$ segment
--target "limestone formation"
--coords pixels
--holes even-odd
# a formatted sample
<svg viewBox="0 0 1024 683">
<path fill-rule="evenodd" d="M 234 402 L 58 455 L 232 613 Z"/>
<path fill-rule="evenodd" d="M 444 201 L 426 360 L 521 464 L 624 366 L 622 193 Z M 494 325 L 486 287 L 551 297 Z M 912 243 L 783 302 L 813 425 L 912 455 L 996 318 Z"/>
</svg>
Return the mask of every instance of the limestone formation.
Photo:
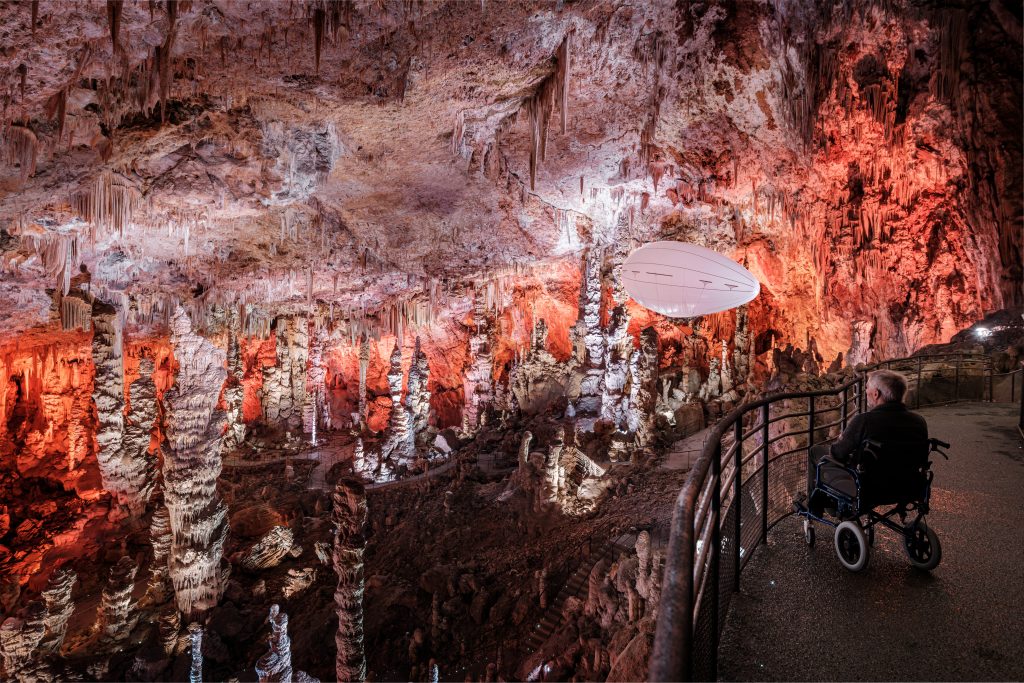
<svg viewBox="0 0 1024 683">
<path fill-rule="evenodd" d="M 163 610 L 158 621 L 158 636 L 165 655 L 170 656 L 176 651 L 179 641 L 179 636 L 181 629 L 181 614 L 176 608 Z"/>
<path fill-rule="evenodd" d="M 46 632 L 46 607 L 42 601 L 33 601 L 26 607 L 22 618 L 9 617 L 0 624 L 0 661 L 2 661 L 5 680 L 15 679 L 31 661 Z"/>
<path fill-rule="evenodd" d="M 363 611 L 364 577 L 363 555 L 365 544 L 364 530 L 367 522 L 367 508 L 365 490 L 360 482 L 353 480 L 340 480 L 334 493 L 332 519 L 335 529 L 335 540 L 333 558 L 333 566 L 338 578 L 335 594 L 335 602 L 338 618 L 336 673 L 339 681 L 363 681 L 366 677 L 366 662 L 363 646 Z"/>
<path fill-rule="evenodd" d="M 314 338 L 309 345 L 309 366 L 302 410 L 303 429 L 304 433 L 311 435 L 311 439 L 316 445 L 318 428 L 329 423 L 329 417 L 326 412 L 327 407 L 325 378 L 327 369 L 323 362 L 325 339 L 320 335 Z"/>
<path fill-rule="evenodd" d="M 548 337 L 548 328 L 544 319 L 537 319 L 531 334 L 530 348 L 518 363 L 510 370 L 509 385 L 515 403 L 521 412 L 532 415 L 547 410 L 554 402 L 578 395 L 580 390 L 577 360 L 571 358 L 566 362 L 559 362 L 550 352 L 547 347 Z"/>
<path fill-rule="evenodd" d="M 368 336 L 364 334 L 360 342 L 359 359 L 358 404 L 358 425 L 360 430 L 365 428 L 367 416 L 367 375 L 370 359 L 370 352 L 371 348 Z"/>
<path fill-rule="evenodd" d="M 420 339 L 417 335 L 415 342 L 415 346 L 412 363 L 409 370 L 407 402 L 414 438 L 418 436 L 425 431 L 428 425 L 430 406 L 430 392 L 428 388 L 429 376 L 429 367 L 426 355 L 421 348 Z"/>
<path fill-rule="evenodd" d="M 598 248 L 591 248 L 585 256 L 579 303 L 579 317 L 574 330 L 574 337 L 577 341 L 577 357 L 583 368 L 585 375 L 581 382 L 580 395 L 575 409 L 581 413 L 593 415 L 599 413 L 601 402 L 601 388 L 602 370 L 605 359 L 605 334 L 601 327 L 602 276 L 603 254 Z"/>
<path fill-rule="evenodd" d="M 138 567 L 131 558 L 126 556 L 121 558 L 117 564 L 111 569 L 106 587 L 102 591 L 96 626 L 100 648 L 108 648 L 126 639 L 140 617 L 132 596 L 135 583 L 135 577 Z"/>
<path fill-rule="evenodd" d="M 282 587 L 282 595 L 285 599 L 289 599 L 301 593 L 310 587 L 316 579 L 317 572 L 315 568 L 307 567 L 308 568 L 298 569 L 292 568 L 287 571 L 284 584 Z"/>
<path fill-rule="evenodd" d="M 483 413 L 492 400 L 494 390 L 492 377 L 493 363 L 491 344 L 491 320 L 486 311 L 484 299 L 478 294 L 474 299 L 474 305 L 472 321 L 473 326 L 469 341 L 469 365 L 466 369 L 463 379 L 464 405 L 462 419 L 462 433 L 472 433 L 476 431 Z"/>
<path fill-rule="evenodd" d="M 242 382 L 244 371 L 241 354 L 238 323 L 238 314 L 235 309 L 229 319 L 227 357 L 227 379 L 224 390 L 224 397 L 226 408 L 227 431 L 223 441 L 223 448 L 230 450 L 237 448 L 244 442 L 247 428 L 243 418 L 243 411 L 244 389 Z"/>
<path fill-rule="evenodd" d="M 93 334 L 92 346 L 94 363 L 96 370 L 93 394 L 97 410 L 98 424 L 96 433 L 97 457 L 104 488 L 134 517 L 141 515 L 145 508 L 152 486 L 152 465 L 148 457 L 148 432 L 154 413 L 152 382 L 143 374 L 138 380 L 143 384 L 137 389 L 139 412 L 132 426 L 126 429 L 124 414 L 124 380 L 122 324 L 117 309 L 96 299 L 92 312 Z"/>
<path fill-rule="evenodd" d="M 226 376 L 225 353 L 192 331 L 190 318 L 180 307 L 172 319 L 171 342 L 179 366 L 175 383 L 166 395 L 164 470 L 163 474 L 165 503 L 169 512 L 172 538 L 169 556 L 169 571 L 179 609 L 188 617 L 201 614 L 217 603 L 222 591 L 220 564 L 227 533 L 227 511 L 217 491 L 217 479 L 221 470 L 220 450 L 225 421 L 223 412 L 217 409 L 219 395 Z"/>
<path fill-rule="evenodd" d="M 624 307 L 618 306 L 612 310 L 604 356 L 604 373 L 602 377 L 600 416 L 620 428 L 625 425 L 627 411 L 624 399 L 624 391 L 627 379 L 632 340 L 627 333 L 629 319 Z"/>
<path fill-rule="evenodd" d="M 261 398 L 265 419 L 271 424 L 282 424 L 292 428 L 302 427 L 302 408 L 306 399 L 307 365 L 309 350 L 309 335 L 308 322 L 305 317 L 279 316 L 276 320 L 275 340 L 276 348 L 276 364 L 263 369 L 263 384 Z"/>
<path fill-rule="evenodd" d="M 737 384 L 744 384 L 748 379 L 751 367 L 751 359 L 753 350 L 749 327 L 748 312 L 748 305 L 742 305 L 737 310 L 737 319 L 733 350 L 733 365 L 735 373 L 735 380 Z"/>
<path fill-rule="evenodd" d="M 393 457 L 399 462 L 409 462 L 415 457 L 415 435 L 411 427 L 409 414 L 402 402 L 402 389 L 403 383 L 402 356 L 401 347 L 398 338 L 390 358 L 390 366 L 387 376 L 392 403 L 391 412 L 385 441 L 382 447 L 382 458 Z"/>
<path fill-rule="evenodd" d="M 172 536 L 170 522 L 170 514 L 166 506 L 162 490 L 157 497 L 156 505 L 150 523 L 150 542 L 153 552 L 152 560 L 149 567 L 150 577 L 147 589 L 147 597 L 154 602 L 159 603 L 166 599 L 168 590 L 169 570 L 168 560 L 170 551 Z"/>
<path fill-rule="evenodd" d="M 653 328 L 648 327 L 641 332 L 640 347 L 633 352 L 630 363 L 630 382 L 629 409 L 627 419 L 629 431 L 633 434 L 635 446 L 645 448 L 651 445 L 654 436 L 655 418 L 655 410 L 658 398 L 657 388 L 658 368 L 657 345 L 657 334 Z"/>
<path fill-rule="evenodd" d="M 298 683 L 319 683 L 316 679 L 301 671 L 293 673 L 291 647 L 291 643 L 288 633 L 288 615 L 282 612 L 277 604 L 272 604 L 268 618 L 271 628 L 271 632 L 268 643 L 269 651 L 258 659 L 255 667 L 258 679 L 262 683 L 290 683 L 294 680 Z"/>
<path fill-rule="evenodd" d="M 291 529 L 284 526 L 275 526 L 257 543 L 252 546 L 240 562 L 245 569 L 252 571 L 269 568 L 276 566 L 292 551 L 294 543 L 294 537 Z"/>
<path fill-rule="evenodd" d="M 46 616 L 45 620 L 46 634 L 41 646 L 43 650 L 51 652 L 59 652 L 64 640 L 67 630 L 68 621 L 73 613 L 75 606 L 71 598 L 72 590 L 77 580 L 77 575 L 73 570 L 65 568 L 55 570 L 49 580 L 46 588 L 41 594 L 46 606 Z"/>
<path fill-rule="evenodd" d="M 191 660 L 190 673 L 190 683 L 202 683 L 203 677 L 203 657 L 202 653 L 203 629 L 198 623 L 193 622 L 189 625 L 188 629 L 190 645 Z"/>
<path fill-rule="evenodd" d="M 151 359 L 143 357 L 139 363 L 139 376 L 129 387 L 130 411 L 124 419 L 124 437 L 121 456 L 125 464 L 125 478 L 130 489 L 135 492 L 128 502 L 132 516 L 141 516 L 151 500 L 155 484 L 156 458 L 150 455 L 150 449 L 153 426 L 157 415 L 156 388 L 152 377 L 153 371 L 153 363 Z"/>
</svg>

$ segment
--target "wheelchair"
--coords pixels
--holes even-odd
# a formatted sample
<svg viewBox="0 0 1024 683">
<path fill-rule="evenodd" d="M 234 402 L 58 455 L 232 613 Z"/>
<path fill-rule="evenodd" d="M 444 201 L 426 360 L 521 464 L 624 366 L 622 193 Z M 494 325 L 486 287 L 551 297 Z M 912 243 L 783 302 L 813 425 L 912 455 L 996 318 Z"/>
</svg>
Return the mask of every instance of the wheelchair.
<svg viewBox="0 0 1024 683">
<path fill-rule="evenodd" d="M 794 503 L 796 514 L 803 517 L 804 540 L 812 548 L 815 543 L 814 523 L 819 522 L 835 528 L 834 541 L 836 554 L 844 567 L 853 572 L 862 571 L 867 566 L 874 540 L 875 525 L 882 525 L 902 537 L 904 549 L 912 566 L 925 571 L 935 570 L 941 560 L 941 546 L 937 535 L 926 523 L 933 476 L 930 455 L 936 452 L 948 460 L 948 455 L 940 449 L 949 448 L 949 444 L 933 438 L 926 441 L 884 443 L 867 438 L 848 464 L 839 463 L 827 456 L 817 463 L 815 488 L 809 500 Z M 812 501 L 819 501 L 814 507 L 823 507 L 826 513 L 819 516 L 810 509 Z"/>
</svg>

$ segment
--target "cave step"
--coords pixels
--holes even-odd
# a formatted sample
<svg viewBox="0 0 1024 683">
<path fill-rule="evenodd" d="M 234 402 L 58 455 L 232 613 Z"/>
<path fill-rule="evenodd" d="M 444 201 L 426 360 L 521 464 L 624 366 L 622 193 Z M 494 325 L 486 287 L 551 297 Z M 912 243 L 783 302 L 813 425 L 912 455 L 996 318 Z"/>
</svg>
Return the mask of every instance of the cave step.
<svg viewBox="0 0 1024 683">
<path fill-rule="evenodd" d="M 585 562 L 573 573 L 548 607 L 541 619 L 538 626 L 530 635 L 528 646 L 532 651 L 536 651 L 562 622 L 562 610 L 569 597 L 582 598 L 588 588 L 589 576 L 594 567 L 602 560 L 613 558 L 624 552 L 632 552 L 636 541 L 636 534 L 625 533 L 605 545 Z"/>
</svg>

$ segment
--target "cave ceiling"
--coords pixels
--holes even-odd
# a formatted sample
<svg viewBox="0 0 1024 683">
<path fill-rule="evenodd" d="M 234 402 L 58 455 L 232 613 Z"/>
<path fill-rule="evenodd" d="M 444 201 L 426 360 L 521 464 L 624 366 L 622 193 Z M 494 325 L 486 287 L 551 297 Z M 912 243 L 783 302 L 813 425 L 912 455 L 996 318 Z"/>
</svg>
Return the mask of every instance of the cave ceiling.
<svg viewBox="0 0 1024 683">
<path fill-rule="evenodd" d="M 54 320 L 62 291 L 87 281 L 92 292 L 128 307 L 141 324 L 182 301 L 205 307 L 243 303 L 281 311 L 315 309 L 340 319 L 370 316 L 388 301 L 413 298 L 464 312 L 470 285 L 510 275 L 545 282 L 594 246 L 619 256 L 649 238 L 683 239 L 715 248 L 749 265 L 775 306 L 787 306 L 791 333 L 817 334 L 829 350 L 848 347 L 851 321 L 870 315 L 884 335 L 897 318 L 911 321 L 918 343 L 932 341 L 988 310 L 1020 300 L 1020 6 L 999 2 L 946 6 L 912 3 L 721 2 L 203 2 L 10 2 L 0 5 L 0 86 L 3 105 L 3 162 L 0 172 L 3 277 L 0 306 L 10 332 Z M 925 290 L 943 307 L 944 323 L 919 298 Z"/>
</svg>

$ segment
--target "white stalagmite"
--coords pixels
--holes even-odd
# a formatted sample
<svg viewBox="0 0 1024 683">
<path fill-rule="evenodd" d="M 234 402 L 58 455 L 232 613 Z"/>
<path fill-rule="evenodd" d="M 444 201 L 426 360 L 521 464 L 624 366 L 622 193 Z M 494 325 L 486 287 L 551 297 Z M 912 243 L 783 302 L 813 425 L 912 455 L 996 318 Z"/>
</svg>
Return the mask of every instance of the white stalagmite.
<svg viewBox="0 0 1024 683">
<path fill-rule="evenodd" d="M 161 491 L 150 524 L 150 535 L 153 557 L 149 568 L 150 576 L 147 592 L 147 596 L 152 602 L 157 603 L 163 602 L 167 597 L 169 570 L 168 560 L 171 543 L 171 536 L 170 517 Z"/>
<path fill-rule="evenodd" d="M 225 422 L 224 412 L 217 410 L 218 398 L 226 376 L 225 353 L 192 331 L 189 316 L 179 307 L 171 321 L 171 342 L 179 368 L 174 385 L 165 395 L 167 406 L 165 419 L 166 445 L 163 476 L 165 502 L 169 512 L 172 537 L 169 560 L 169 570 L 179 609 L 190 619 L 201 614 L 217 603 L 222 591 L 220 565 L 227 533 L 227 511 L 217 491 L 217 482 L 222 466 L 220 451 Z"/>
<path fill-rule="evenodd" d="M 327 369 L 323 362 L 323 356 L 325 341 L 322 335 L 312 339 L 309 345 L 309 364 L 302 415 L 304 433 L 310 434 L 315 445 L 318 428 L 326 424 L 325 409 L 327 405 L 325 380 Z"/>
<path fill-rule="evenodd" d="M 478 295 L 474 301 L 473 323 L 474 330 L 469 339 L 469 354 L 470 362 L 463 379 L 464 399 L 462 430 L 466 433 L 474 433 L 479 425 L 481 415 L 491 401 L 493 392 L 493 362 L 490 338 L 491 322 L 487 314 L 484 297 Z"/>
<path fill-rule="evenodd" d="M 302 421 L 302 408 L 305 401 L 307 380 L 306 376 L 309 340 L 308 323 L 306 317 L 288 317 L 282 316 L 277 318 L 275 334 L 276 344 L 276 364 L 263 369 L 262 403 L 265 417 L 270 424 L 282 423 L 293 428 L 301 427 Z"/>
<path fill-rule="evenodd" d="M 563 427 L 559 427 L 553 440 L 550 445 L 544 461 L 544 474 L 543 483 L 539 492 L 539 509 L 546 507 L 553 507 L 558 505 L 561 486 L 561 458 L 564 447 L 564 441 L 565 431 Z"/>
<path fill-rule="evenodd" d="M 227 363 L 227 381 L 224 391 L 224 396 L 227 407 L 226 415 L 228 428 L 224 438 L 224 448 L 231 449 L 239 447 L 244 441 L 246 433 L 246 427 L 243 417 L 244 388 L 241 382 L 244 372 L 239 339 L 240 326 L 238 313 L 235 309 L 229 319 L 228 334 Z"/>
<path fill-rule="evenodd" d="M 132 444 L 125 445 L 124 402 L 124 373 L 122 349 L 122 332 L 120 318 L 114 307 L 96 299 L 92 311 L 93 332 L 92 349 L 95 372 L 93 397 L 96 405 L 98 420 L 96 432 L 97 448 L 97 460 L 104 488 L 122 505 L 126 506 L 133 517 L 139 516 L 145 508 L 151 487 L 150 466 L 144 452 L 139 459 Z"/>
<path fill-rule="evenodd" d="M 748 325 L 748 308 L 746 304 L 737 309 L 737 321 L 734 339 L 733 364 L 735 371 L 735 380 L 738 385 L 747 382 L 750 370 L 751 348 L 751 340 Z"/>
<path fill-rule="evenodd" d="M 426 355 L 421 349 L 420 338 L 416 336 L 413 358 L 409 373 L 407 403 L 414 439 L 428 427 L 430 404 L 430 393 L 428 388 L 429 374 L 429 367 Z"/>
<path fill-rule="evenodd" d="M 653 439 L 655 423 L 655 409 L 658 397 L 657 390 L 658 368 L 657 343 L 657 334 L 653 327 L 648 327 L 641 332 L 639 348 L 634 350 L 630 364 L 631 381 L 630 386 L 630 408 L 627 415 L 629 431 L 634 435 L 635 445 L 640 448 L 648 447 Z"/>
<path fill-rule="evenodd" d="M 403 383 L 402 356 L 400 341 L 397 337 L 394 350 L 390 358 L 390 366 L 387 376 L 392 402 L 392 406 L 386 439 L 382 449 L 383 458 L 394 455 L 399 462 L 412 460 L 415 456 L 415 435 L 411 427 L 409 414 L 402 402 L 402 387 Z"/>
<path fill-rule="evenodd" d="M 197 623 L 193 622 L 188 626 L 191 654 L 190 683 L 202 683 L 202 673 L 203 663 L 202 650 L 203 628 Z"/>
<path fill-rule="evenodd" d="M 581 382 L 580 393 L 576 408 L 582 414 L 596 414 L 600 409 L 602 368 L 604 364 L 605 346 L 605 334 L 601 327 L 602 277 L 603 254 L 598 249 L 592 249 L 585 255 L 580 294 L 578 319 L 573 332 L 577 357 L 584 371 L 584 376 Z"/>
<path fill-rule="evenodd" d="M 46 616 L 45 620 L 46 634 L 41 646 L 44 650 L 52 652 L 59 652 L 66 634 L 68 621 L 74 610 L 75 606 L 71 597 L 72 590 L 77 580 L 77 575 L 73 570 L 65 568 L 55 570 L 49 580 L 46 589 L 40 593 L 46 604 Z"/>
<path fill-rule="evenodd" d="M 600 416 L 620 428 L 624 426 L 626 409 L 623 398 L 627 378 L 631 341 L 627 333 L 629 319 L 623 306 L 617 306 L 612 311 L 605 353 L 601 401 Z"/>
<path fill-rule="evenodd" d="M 364 334 L 361 340 L 359 355 L 358 413 L 359 425 L 360 430 L 365 428 L 367 417 L 367 375 L 370 359 L 370 352 L 371 348 L 368 336 Z"/>
<path fill-rule="evenodd" d="M 130 489 L 135 492 L 128 504 L 133 516 L 142 516 L 153 494 L 155 479 L 156 458 L 151 458 L 149 451 L 152 435 L 152 431 L 157 412 L 155 384 L 152 377 L 153 363 L 151 359 L 142 357 L 139 364 L 140 375 L 129 387 L 130 411 L 124 421 L 124 440 L 121 454 L 124 462 L 125 477 Z"/>
<path fill-rule="evenodd" d="M 333 496 L 332 520 L 335 528 L 335 539 L 332 561 L 338 580 L 334 598 L 339 622 L 336 637 L 337 654 L 336 663 L 336 673 L 338 681 L 364 681 L 366 676 L 366 661 L 363 646 L 363 597 L 365 586 L 363 556 L 365 544 L 364 532 L 367 521 L 367 507 L 365 489 L 360 481 L 341 479 L 338 484 Z"/>
<path fill-rule="evenodd" d="M 114 645 L 126 639 L 139 619 L 139 613 L 135 610 L 136 604 L 132 598 L 136 574 L 138 567 L 130 557 L 125 556 L 111 569 L 106 587 L 102 591 L 96 626 L 99 644 L 104 647 Z"/>
<path fill-rule="evenodd" d="M 268 644 L 270 649 L 267 653 L 260 657 L 255 667 L 259 683 L 319 683 L 318 679 L 310 676 L 303 671 L 293 672 L 291 657 L 290 639 L 288 633 L 288 615 L 282 612 L 277 604 L 271 604 L 268 621 L 271 627 L 271 633 Z"/>
</svg>

